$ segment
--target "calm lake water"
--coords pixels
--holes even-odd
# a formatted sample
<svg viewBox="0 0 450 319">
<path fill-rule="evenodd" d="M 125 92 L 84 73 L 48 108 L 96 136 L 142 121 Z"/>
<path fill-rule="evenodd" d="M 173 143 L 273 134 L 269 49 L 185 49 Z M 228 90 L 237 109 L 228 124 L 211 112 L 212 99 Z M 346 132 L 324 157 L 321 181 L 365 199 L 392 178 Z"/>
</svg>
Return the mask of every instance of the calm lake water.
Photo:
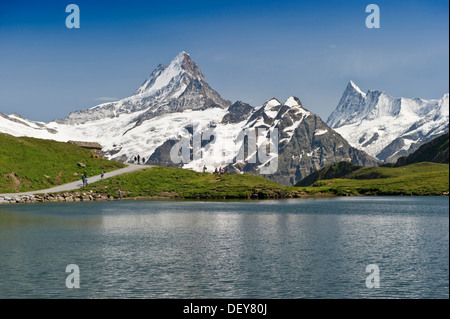
<svg viewBox="0 0 450 319">
<path fill-rule="evenodd" d="M 449 197 L 353 197 L 326 199 L 237 202 L 178 202 L 142 201 L 30 204 L 0 206 L 0 298 L 449 298 Z M 66 267 L 69 263 L 79 266 L 80 288 L 68 289 L 66 285 Z M 365 270 L 368 264 L 376 264 L 379 269 L 379 288 L 366 288 L 366 278 L 371 274 Z"/>
</svg>

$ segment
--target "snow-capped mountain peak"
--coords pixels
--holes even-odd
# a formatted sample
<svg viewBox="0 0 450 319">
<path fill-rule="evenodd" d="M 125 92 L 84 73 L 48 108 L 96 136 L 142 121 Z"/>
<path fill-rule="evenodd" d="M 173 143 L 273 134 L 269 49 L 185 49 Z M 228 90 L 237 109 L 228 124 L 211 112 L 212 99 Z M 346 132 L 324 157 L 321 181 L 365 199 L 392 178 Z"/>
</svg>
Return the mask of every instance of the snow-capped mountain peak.
<svg viewBox="0 0 450 319">
<path fill-rule="evenodd" d="M 335 111 L 332 112 L 327 121 L 327 124 L 331 127 L 335 128 L 340 126 L 344 123 L 350 121 L 357 121 L 355 116 L 361 113 L 361 105 L 362 101 L 366 98 L 367 94 L 362 91 L 352 80 L 347 85 Z"/>
<path fill-rule="evenodd" d="M 284 104 L 290 107 L 302 107 L 302 103 L 301 102 L 298 98 L 294 96 L 290 96 L 286 101 Z"/>
<path fill-rule="evenodd" d="M 72 113 L 63 120 L 57 122 L 69 124 L 79 124 L 94 120 L 99 120 L 105 118 L 114 118 L 124 114 L 135 114 L 139 117 L 136 124 L 139 125 L 145 120 L 166 113 L 180 112 L 189 109 L 193 110 L 198 109 L 204 109 L 210 107 L 215 107 L 226 108 L 232 103 L 221 98 L 219 94 L 210 87 L 197 64 L 191 59 L 190 55 L 183 51 L 176 56 L 167 67 L 161 64 L 156 68 L 132 96 L 113 102 L 100 104 L 89 109 L 77 111 Z"/>
<path fill-rule="evenodd" d="M 427 100 L 419 98 L 395 98 L 386 93 L 374 90 L 370 90 L 364 93 L 350 80 L 336 108 L 328 118 L 327 124 L 349 141 L 352 146 L 365 151 L 381 160 L 394 161 L 399 157 L 410 153 L 423 143 L 427 142 L 435 137 L 448 131 L 449 114 L 448 93 L 438 100 Z"/>
<path fill-rule="evenodd" d="M 268 107 L 269 108 L 281 105 L 281 103 L 278 99 L 274 98 L 273 98 L 269 99 L 269 100 L 265 102 L 264 107 Z"/>
<path fill-rule="evenodd" d="M 348 85 L 348 87 L 349 87 L 354 90 L 358 93 L 364 96 L 365 98 L 366 93 L 364 93 L 351 79 Z"/>
<path fill-rule="evenodd" d="M 182 76 L 186 73 L 188 73 L 190 77 L 201 81 L 205 81 L 205 79 L 199 68 L 186 52 L 182 51 L 177 55 L 167 67 L 161 64 L 158 66 L 135 93 L 135 95 L 140 95 L 140 97 L 146 97 L 154 95 L 159 91 L 164 90 L 172 82 L 179 82 Z M 179 90 L 178 96 L 182 94 L 182 90 Z"/>
</svg>

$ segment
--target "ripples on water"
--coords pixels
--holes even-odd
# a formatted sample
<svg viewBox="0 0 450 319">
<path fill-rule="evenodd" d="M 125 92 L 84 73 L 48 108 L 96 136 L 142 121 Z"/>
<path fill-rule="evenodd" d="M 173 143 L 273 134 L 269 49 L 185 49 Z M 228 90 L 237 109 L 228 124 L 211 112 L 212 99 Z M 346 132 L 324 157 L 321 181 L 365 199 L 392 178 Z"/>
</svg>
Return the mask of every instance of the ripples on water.
<svg viewBox="0 0 450 319">
<path fill-rule="evenodd" d="M 141 201 L 37 204 L 0 206 L 0 298 L 272 298 L 449 298 L 449 202 L 447 197 L 354 197 L 332 199 L 241 202 L 163 202 Z M 65 284 L 67 264 L 77 264 L 80 268 L 80 289 L 66 289 Z M 368 274 L 365 270 L 368 264 L 377 264 L 380 269 L 380 288 L 368 289 L 364 283 Z"/>
</svg>

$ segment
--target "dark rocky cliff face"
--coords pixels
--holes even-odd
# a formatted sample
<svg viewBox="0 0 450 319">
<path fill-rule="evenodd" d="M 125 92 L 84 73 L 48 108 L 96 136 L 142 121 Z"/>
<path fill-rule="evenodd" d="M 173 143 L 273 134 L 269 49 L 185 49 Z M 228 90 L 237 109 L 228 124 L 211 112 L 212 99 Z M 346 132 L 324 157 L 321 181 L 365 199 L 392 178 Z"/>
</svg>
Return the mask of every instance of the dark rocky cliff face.
<svg viewBox="0 0 450 319">
<path fill-rule="evenodd" d="M 221 122 L 223 124 L 232 124 L 241 122 L 250 117 L 254 110 L 253 106 L 250 105 L 246 103 L 239 101 L 238 101 L 234 103 L 229 107 L 228 112 L 223 118 Z"/>
<path fill-rule="evenodd" d="M 292 185 L 312 173 L 321 168 L 334 163 L 342 161 L 346 161 L 363 166 L 369 166 L 378 164 L 376 160 L 365 153 L 350 146 L 348 142 L 338 134 L 327 126 L 318 116 L 314 115 L 308 117 L 300 124 L 291 140 L 280 152 L 279 159 L 279 168 L 276 174 L 266 177 L 284 185 Z M 328 132 L 317 136 L 313 133 L 321 130 L 326 130 Z"/>
<path fill-rule="evenodd" d="M 321 168 L 334 163 L 342 161 L 347 161 L 362 166 L 373 166 L 378 164 L 377 160 L 364 152 L 351 147 L 349 143 L 341 136 L 322 121 L 319 116 L 306 110 L 298 102 L 297 106 L 280 105 L 275 108 L 279 111 L 273 121 L 261 111 L 258 116 L 264 121 L 261 121 L 261 126 L 277 127 L 278 131 L 278 139 L 279 143 L 278 156 L 278 167 L 275 174 L 261 175 L 282 185 L 293 185 L 305 177 Z M 259 174 L 258 169 L 262 163 L 259 162 L 255 163 L 242 162 L 229 165 L 229 170 L 236 173 L 244 173 Z M 249 122 L 257 116 L 251 116 Z"/>
</svg>

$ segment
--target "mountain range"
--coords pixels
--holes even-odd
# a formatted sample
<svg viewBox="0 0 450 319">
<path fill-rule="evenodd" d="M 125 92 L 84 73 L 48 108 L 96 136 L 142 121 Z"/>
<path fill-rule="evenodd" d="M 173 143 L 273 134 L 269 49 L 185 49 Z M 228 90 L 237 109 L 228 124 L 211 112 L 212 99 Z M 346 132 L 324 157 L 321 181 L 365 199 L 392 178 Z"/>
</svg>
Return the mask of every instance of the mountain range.
<svg viewBox="0 0 450 319">
<path fill-rule="evenodd" d="M 445 119 L 448 127 L 448 94 L 442 100 L 395 99 L 376 91 L 363 92 L 351 81 L 347 87 L 336 109 L 325 124 L 318 116 L 304 107 L 297 97 L 291 96 L 284 103 L 273 97 L 261 106 L 255 107 L 241 101 L 232 102 L 224 99 L 209 86 L 199 67 L 186 52 L 180 52 L 168 66 L 159 65 L 131 96 L 118 101 L 105 103 L 69 114 L 66 118 L 48 123 L 27 120 L 16 114 L 8 115 L 0 113 L 0 131 L 16 136 L 26 136 L 63 141 L 73 140 L 99 142 L 103 147 L 104 157 L 131 163 L 138 154 L 149 164 L 181 167 L 201 171 L 205 167 L 209 172 L 221 166 L 234 173 L 258 174 L 284 185 L 292 185 L 318 169 L 333 163 L 346 161 L 359 165 L 377 165 L 379 161 L 402 155 L 411 148 L 444 129 Z M 396 125 L 372 126 L 377 129 L 362 131 L 369 121 L 376 122 L 377 118 L 388 119 L 404 119 L 406 129 L 400 130 Z M 189 149 L 188 160 L 183 162 L 173 160 L 184 152 L 175 148 L 182 144 Z M 264 168 L 274 164 L 274 172 L 265 173 Z M 395 151 L 393 145 L 401 145 L 400 138 L 404 145 Z M 392 150 L 389 156 L 380 156 L 388 151 Z"/>
<path fill-rule="evenodd" d="M 328 118 L 327 124 L 345 138 L 352 146 L 362 150 L 382 161 L 389 162 L 395 162 L 399 157 L 407 155 L 414 151 L 421 145 L 444 133 L 449 131 L 449 93 L 445 94 L 442 98 L 434 100 L 427 100 L 419 98 L 395 98 L 384 92 L 370 90 L 365 93 L 350 80 L 336 108 Z"/>
</svg>

